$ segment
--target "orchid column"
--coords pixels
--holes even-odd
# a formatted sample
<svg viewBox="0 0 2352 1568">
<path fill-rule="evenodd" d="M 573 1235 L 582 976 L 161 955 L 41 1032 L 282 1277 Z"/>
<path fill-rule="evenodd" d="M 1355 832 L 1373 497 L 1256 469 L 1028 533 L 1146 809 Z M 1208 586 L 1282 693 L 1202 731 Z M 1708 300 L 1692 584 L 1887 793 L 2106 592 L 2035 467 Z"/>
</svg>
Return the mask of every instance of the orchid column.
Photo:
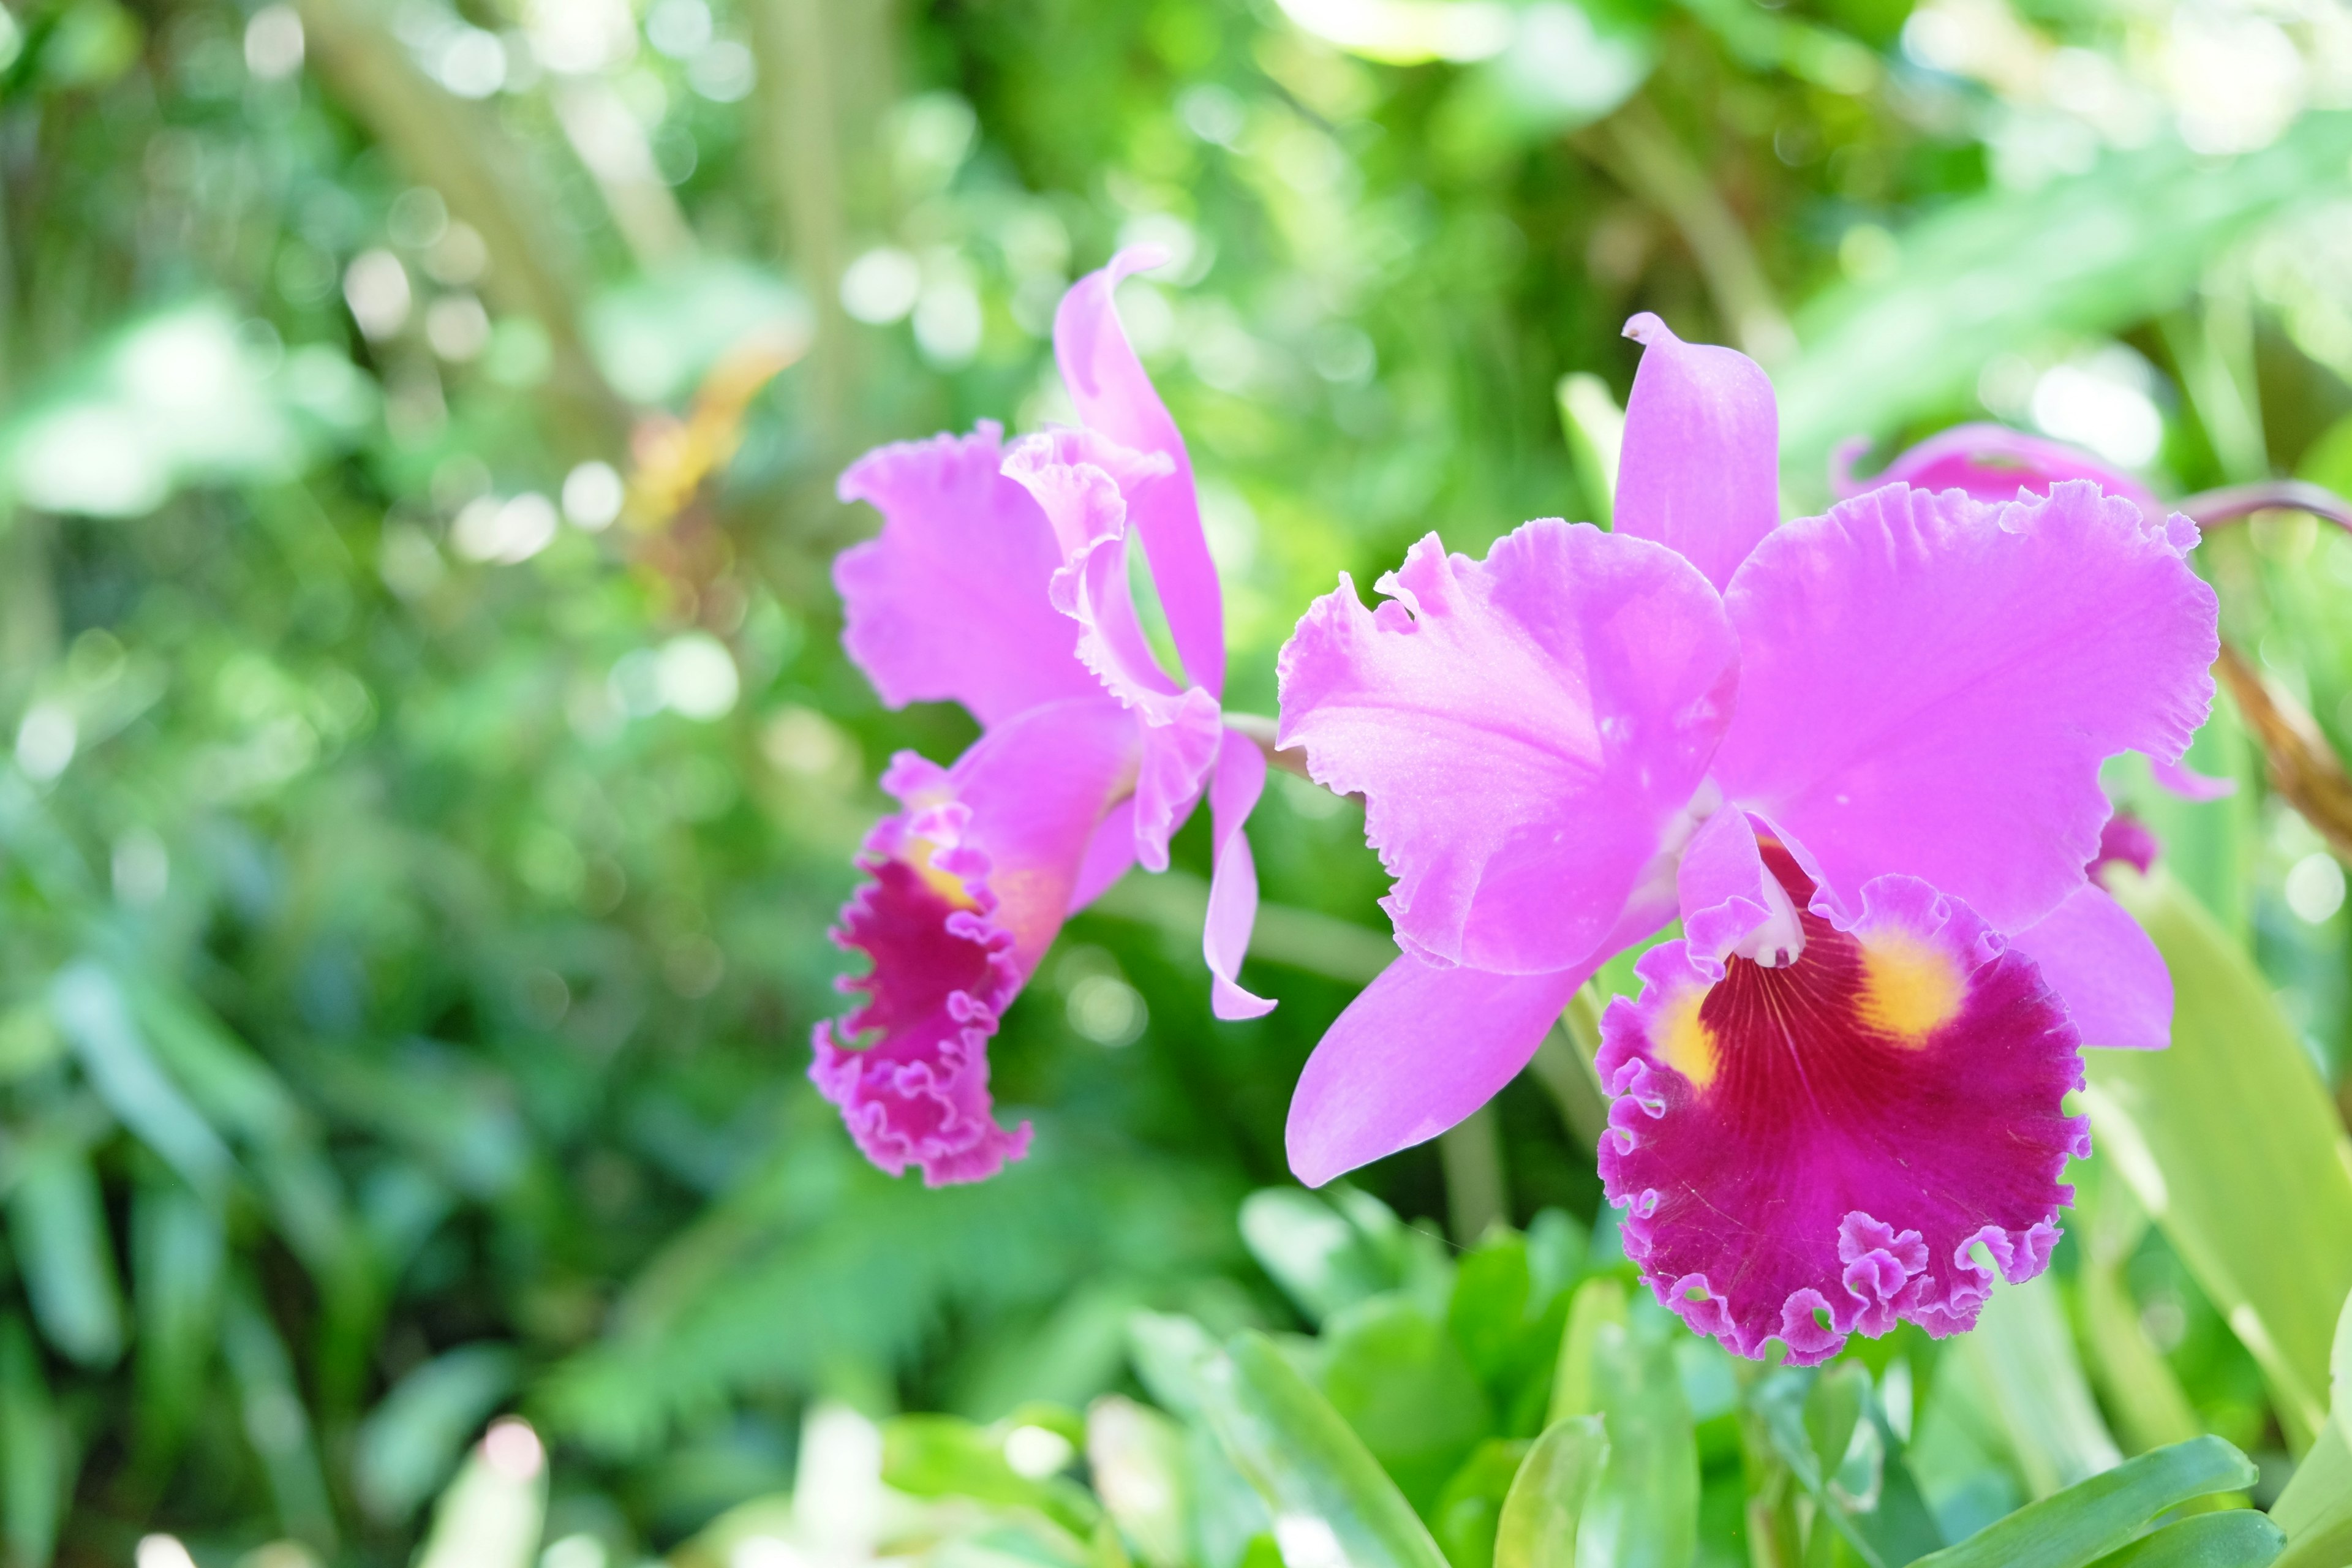
<svg viewBox="0 0 2352 1568">
<path fill-rule="evenodd" d="M 840 1023 L 817 1026 L 812 1075 L 870 1160 L 895 1174 L 915 1164 L 931 1185 L 987 1178 L 1026 1150 L 1032 1130 L 996 1122 L 988 1089 L 987 1041 L 1066 920 L 1136 865 L 1165 870 L 1170 838 L 1207 795 L 1216 856 L 1203 945 L 1217 1017 L 1255 1017 L 1272 1006 L 1235 983 L 1258 898 L 1244 824 L 1263 790 L 1266 763 L 1256 743 L 1223 727 L 1220 706 L 1225 659 L 1221 597 L 1183 440 L 1119 326 L 1112 298 L 1118 280 L 1161 259 L 1139 248 L 1076 283 L 1056 312 L 1055 354 L 1083 425 L 1004 444 L 1000 426 L 876 449 L 844 474 L 839 493 L 883 513 L 882 534 L 839 557 L 834 577 L 846 608 L 844 645 L 889 706 L 940 700 L 960 702 L 984 726 L 982 737 L 949 767 L 901 752 L 881 779 L 903 808 L 877 824 L 859 860 L 869 879 L 844 910 L 835 940 L 871 960 L 870 972 L 841 982 L 866 999 Z M 1170 673 L 1150 647 L 1129 584 L 1129 542 L 1140 541 L 1181 667 Z"/>
<path fill-rule="evenodd" d="M 1281 656 L 1281 744 L 1303 747 L 1314 779 L 1367 800 L 1367 834 L 1396 880 L 1386 901 L 1403 955 L 1338 1019 L 1301 1076 L 1287 1134 L 1293 1170 L 1311 1185 L 1443 1131 L 1487 1100 L 1526 1064 L 1567 999 L 1606 961 L 1679 917 L 1683 934 L 1643 957 L 1641 997 L 1612 1004 L 1598 1066 L 1615 1100 L 1599 1165 L 1633 1257 L 1664 1305 L 1745 1355 L 1778 1337 L 1800 1363 L 1906 1318 L 1939 1334 L 1971 1324 L 1996 1271 L 2020 1280 L 2047 1263 L 2068 1155 L 2087 1149 L 2086 1125 L 2061 1107 L 2082 1077 L 2078 1044 L 2160 1047 L 2169 1025 L 2170 982 L 2148 939 L 2087 875 L 2108 813 L 2098 764 L 2126 749 L 2176 763 L 2210 706 L 2218 604 L 2182 560 L 2197 531 L 2078 480 L 2000 503 L 1892 483 L 1802 521 L 1779 520 L 1776 408 L 1763 372 L 1736 352 L 1685 344 L 1649 315 L 1627 328 L 1647 348 L 1629 403 L 1614 530 L 1531 521 L 1475 562 L 1423 539 L 1367 610 L 1349 581 L 1311 607 Z"/>
</svg>

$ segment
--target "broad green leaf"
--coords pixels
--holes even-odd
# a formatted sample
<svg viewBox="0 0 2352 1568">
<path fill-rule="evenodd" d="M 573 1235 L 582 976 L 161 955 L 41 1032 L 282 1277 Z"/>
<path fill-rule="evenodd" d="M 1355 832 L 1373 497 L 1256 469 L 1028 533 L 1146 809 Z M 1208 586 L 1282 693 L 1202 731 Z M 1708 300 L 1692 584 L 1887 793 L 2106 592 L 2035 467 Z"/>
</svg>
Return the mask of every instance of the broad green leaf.
<svg viewBox="0 0 2352 1568">
<path fill-rule="evenodd" d="M 2342 1568 L 2352 1560 L 2352 1444 L 2333 1421 L 2301 1460 L 2290 1482 L 2272 1507 L 2270 1518 L 2286 1532 L 2288 1547 L 2279 1561 L 2283 1568 Z"/>
<path fill-rule="evenodd" d="M 547 1495 L 545 1454 L 535 1433 L 518 1420 L 499 1422 L 482 1439 L 436 1505 L 433 1524 L 415 1563 L 415 1568 L 528 1568 L 537 1560 Z"/>
<path fill-rule="evenodd" d="M 1333 1313 L 1402 1282 L 1379 1241 L 1321 1197 L 1296 1188 L 1271 1188 L 1251 1194 L 1243 1203 L 1240 1216 L 1242 1235 L 1253 1256 L 1311 1321 L 1319 1322 Z"/>
<path fill-rule="evenodd" d="M 10 1237 L 42 1337 L 70 1359 L 92 1367 L 110 1364 L 121 1352 L 123 1336 L 122 1315 L 112 1247 L 96 1175 L 85 1152 L 57 1138 L 21 1149 L 7 1202 Z"/>
<path fill-rule="evenodd" d="M 1576 1568 L 1579 1529 L 1588 1500 L 1605 1467 L 1611 1447 L 1601 1417 L 1582 1415 L 1556 1422 L 1536 1440 L 1518 1469 L 1504 1502 L 1495 1540 L 1494 1568 Z"/>
<path fill-rule="evenodd" d="M 1955 1347 L 1974 1364 L 2030 1494 L 2043 1498 L 2120 1463 L 2123 1458 L 2095 1403 L 2059 1297 L 2057 1280 L 2047 1273 L 2018 1285 L 1997 1285 L 1982 1309 L 1978 1326 Z"/>
<path fill-rule="evenodd" d="M 1453 1568 L 1492 1568 L 1502 1509 L 1531 1445 L 1526 1440 L 1490 1439 L 1480 1444 L 1446 1483 L 1426 1515 L 1432 1532 Z"/>
<path fill-rule="evenodd" d="M 2285 1544 L 2284 1533 L 2270 1519 L 2249 1510 L 2241 1509 L 2188 1518 L 2159 1530 L 2098 1561 L 2097 1568 L 2264 1568 L 2279 1557 Z"/>
<path fill-rule="evenodd" d="M 2110 1160 L 2080 1162 L 2074 1169 L 2076 1236 L 2083 1251 L 2075 1279 L 2075 1300 L 2084 1330 L 2081 1340 L 2088 1366 L 2126 1452 L 2138 1453 L 2198 1436 L 2202 1427 L 2173 1368 L 2149 1339 L 2125 1267 L 2148 1228 L 2149 1219 L 2132 1189 Z"/>
<path fill-rule="evenodd" d="M 1957 1544 L 1920 1560 L 1923 1568 L 2078 1568 L 2129 1543 L 2152 1519 L 2193 1499 L 2251 1487 L 2257 1472 L 2244 1456 L 2220 1438 L 2210 1436 L 2154 1451 L 2030 1504 Z"/>
<path fill-rule="evenodd" d="M 1700 1476 L 1694 1429 L 1668 1335 L 1637 1321 L 1633 1325 L 1602 1322 L 1594 1339 L 1594 1382 L 1610 1441 L 1610 1454 L 1580 1528 L 1579 1555 L 1588 1568 L 1685 1568 L 1696 1557 Z"/>
<path fill-rule="evenodd" d="M 1426 1510 L 1473 1447 L 1493 1428 L 1492 1410 L 1476 1373 L 1442 1322 L 1402 1294 L 1374 1298 L 1333 1316 L 1317 1344 L 1319 1384 L 1323 1393 L 1418 1510 Z"/>
<path fill-rule="evenodd" d="M 1612 1277 L 1591 1279 L 1579 1286 L 1572 1297 L 1555 1373 L 1549 1419 L 1552 1425 L 1573 1416 L 1593 1414 L 1601 1408 L 1595 1375 L 1596 1352 L 1602 1328 L 1611 1325 L 1622 1326 L 1627 1321 L 1628 1305 L 1625 1285 Z"/>
<path fill-rule="evenodd" d="M 1227 1354 L 1203 1366 L 1198 1384 L 1205 1415 L 1237 1467 L 1267 1501 L 1286 1563 L 1344 1561 L 1351 1568 L 1448 1568 L 1444 1559 L 1420 1519 L 1340 1415 L 1294 1369 L 1270 1338 L 1246 1331 L 1228 1342 Z"/>
<path fill-rule="evenodd" d="M 52 1556 L 76 1462 L 70 1436 L 59 1420 L 42 1371 L 40 1355 L 22 1321 L 13 1312 L 0 1316 L 0 1504 L 5 1504 L 5 1535 L 13 1559 L 31 1568 L 44 1568 Z"/>
<path fill-rule="evenodd" d="M 449 1479 L 465 1447 L 517 1384 L 520 1361 L 510 1346 L 485 1342 L 457 1347 L 424 1363 L 398 1382 L 358 1428 L 352 1457 L 352 1487 L 370 1516 L 388 1524 L 404 1521 Z"/>
<path fill-rule="evenodd" d="M 206 1205 L 173 1182 L 138 1188 L 131 1208 L 132 1288 L 138 1334 L 135 1349 L 144 1435 L 152 1439 L 175 1440 L 195 1415 L 217 1342 L 226 1243 L 220 1220 Z"/>
<path fill-rule="evenodd" d="M 1098 1511 L 1087 1493 L 1056 1476 L 1037 1477 L 1022 1473 L 1013 1462 L 1005 1431 L 946 1415 L 908 1415 L 883 1424 L 883 1480 L 890 1488 L 911 1496 L 963 1499 L 997 1507 L 1035 1509 L 1082 1542 L 1091 1536 Z"/>
<path fill-rule="evenodd" d="M 1852 435 L 1887 435 L 1924 413 L 1966 403 L 1989 356 L 2029 349 L 2053 334 L 2110 332 L 2170 307 L 2194 288 L 2207 261 L 2253 223 L 2289 204 L 2320 200 L 2344 187 L 2352 150 L 2352 112 L 2305 113 L 2271 147 L 2228 160 L 2207 159 L 2177 142 L 2109 156 L 2090 172 L 2027 191 L 1994 186 L 1913 226 L 1900 237 L 1897 266 L 1885 279 L 1830 289 L 1796 317 L 1803 357 L 1777 376 L 1784 458 L 1792 478 L 1809 491 L 1821 483 L 1830 448 Z"/>
<path fill-rule="evenodd" d="M 2145 879 L 2118 870 L 2114 890 L 2153 937 L 2172 973 L 2176 995 L 2172 1046 L 2160 1052 L 2086 1051 L 2094 1133 L 2269 1380 L 2289 1441 L 2306 1447 L 2326 1417 L 2331 1351 L 2341 1305 L 2352 1289 L 2352 1143 L 2319 1077 L 2273 997 L 2269 983 L 2162 868 Z"/>
<path fill-rule="evenodd" d="M 1187 1513 L 1191 1487 L 1185 1471 L 1183 1434 L 1167 1416 L 1133 1400 L 1116 1394 L 1100 1397 L 1088 1407 L 1086 1427 L 1086 1455 L 1094 1489 L 1110 1520 L 1150 1568 L 1182 1568 L 1185 1559 Z"/>
<path fill-rule="evenodd" d="M 121 1121 L 201 1194 L 217 1203 L 232 1177 L 235 1162 L 219 1135 L 160 1068 L 141 1035 L 119 986 L 106 970 L 95 962 L 82 959 L 62 969 L 49 989 L 50 1006 L 58 1026 L 75 1047 L 90 1084 Z"/>
</svg>

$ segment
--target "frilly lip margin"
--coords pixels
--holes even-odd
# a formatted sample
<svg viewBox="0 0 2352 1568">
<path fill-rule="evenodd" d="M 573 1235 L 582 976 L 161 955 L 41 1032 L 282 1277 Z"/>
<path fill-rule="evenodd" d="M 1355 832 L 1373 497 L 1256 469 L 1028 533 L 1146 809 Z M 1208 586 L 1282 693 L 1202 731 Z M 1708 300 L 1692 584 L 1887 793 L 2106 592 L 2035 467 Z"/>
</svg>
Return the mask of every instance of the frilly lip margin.
<svg viewBox="0 0 2352 1568">
<path fill-rule="evenodd" d="M 931 1186 L 983 1179 L 1027 1152 L 1033 1128 L 1025 1121 L 1008 1132 L 995 1122 L 990 1109 L 986 1047 L 1024 979 L 1012 960 L 1013 936 L 993 921 L 998 900 L 987 881 L 992 866 L 983 850 L 961 840 L 970 808 L 944 795 L 946 773 L 927 761 L 903 752 L 884 776 L 883 785 L 908 808 L 880 819 L 862 845 L 856 864 L 871 877 L 848 900 L 829 935 L 838 947 L 875 957 L 876 967 L 864 975 L 837 977 L 836 989 L 868 999 L 837 1024 L 852 1036 L 866 1029 L 887 984 L 881 961 L 860 938 L 887 918 L 893 891 L 884 880 L 894 865 L 920 879 L 903 853 L 911 840 L 929 844 L 928 867 L 954 879 L 971 908 L 947 908 L 941 928 L 946 935 L 979 950 L 985 978 L 981 987 L 951 987 L 940 1001 L 952 1026 L 928 1040 L 909 1039 L 912 1058 L 893 1054 L 888 1037 L 862 1047 L 839 1042 L 835 1019 L 820 1020 L 812 1034 L 811 1081 L 840 1110 L 851 1136 L 872 1162 L 894 1176 L 917 1164 Z M 907 1124 L 916 1108 L 930 1125 Z"/>
</svg>

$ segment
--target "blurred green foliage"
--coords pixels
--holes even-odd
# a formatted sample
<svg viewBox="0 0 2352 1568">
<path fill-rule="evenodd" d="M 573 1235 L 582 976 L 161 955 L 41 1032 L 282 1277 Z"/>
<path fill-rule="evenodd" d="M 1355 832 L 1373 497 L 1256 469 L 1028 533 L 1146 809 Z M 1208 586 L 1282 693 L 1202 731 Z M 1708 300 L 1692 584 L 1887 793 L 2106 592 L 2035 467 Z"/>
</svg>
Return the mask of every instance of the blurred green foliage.
<svg viewBox="0 0 2352 1568">
<path fill-rule="evenodd" d="M 2102 1152 L 2050 1283 L 1943 1353 L 1899 1335 L 1814 1378 L 1733 1367 L 1628 1302 L 1572 1075 L 1530 1075 L 1462 1138 L 1391 1159 L 1331 1204 L 1280 1191 L 1282 1110 L 1306 1052 L 1387 949 L 1353 808 L 1279 777 L 1253 834 L 1268 899 L 1252 984 L 1284 1002 L 1261 1024 L 1213 1025 L 1196 958 L 1205 837 L 1073 923 L 995 1045 L 998 1099 L 1038 1123 L 1035 1154 L 994 1184 L 933 1194 L 866 1167 L 801 1076 L 841 957 L 823 938 L 892 749 L 950 757 L 971 733 L 952 712 L 885 713 L 839 652 L 826 563 L 872 521 L 830 500 L 832 475 L 864 445 L 990 416 L 1034 426 L 1064 406 L 1044 339 L 1059 290 L 1123 241 L 1156 239 L 1176 260 L 1121 304 L 1192 446 L 1226 593 L 1238 707 L 1272 710 L 1274 652 L 1309 595 L 1381 570 L 1427 530 L 1470 552 L 1530 515 L 1602 516 L 1634 309 L 1762 358 L 1782 389 L 1792 503 L 1825 496 L 1830 447 L 1991 415 L 2095 446 L 2172 491 L 2291 471 L 2352 490 L 2352 41 L 2336 9 L 2093 0 L 7 0 L 0 15 L 0 1539 L 12 1563 L 119 1563 L 167 1530 L 205 1563 L 637 1562 L 760 1568 L 765 1518 L 820 1556 L 877 1539 L 809 1509 L 817 1424 L 855 1458 L 859 1410 L 949 1412 L 873 1433 L 892 1496 L 950 1500 L 913 1540 L 1049 1563 L 1318 1568 L 1281 1518 L 1319 1519 L 1356 1560 L 1515 1568 L 1578 1516 L 1580 1561 L 1898 1562 L 2135 1454 L 2211 1432 L 2255 1457 L 2254 1500 L 2344 1459 L 2318 1351 L 2345 1287 L 2328 1094 L 2352 1054 L 2343 867 L 2275 798 L 2226 710 L 2195 759 L 2242 791 L 2194 807 L 2114 781 L 2166 834 L 2174 901 L 2147 914 L 2212 1028 L 2178 1058 L 2099 1071 Z M 2341 746 L 2352 730 L 2352 541 L 2276 513 L 2206 545 L 2231 637 Z M 1113 1489 L 1101 1448 L 1182 1480 L 1183 1508 Z M 1049 1547 L 974 1536 L 967 1504 L 1047 1522 Z M 1064 1441 L 1093 1489 L 1003 1447 Z M 514 1436 L 468 1449 L 499 1411 L 527 1414 L 550 1453 Z M 2305 1543 L 2347 1527 L 2305 1481 Z"/>
</svg>

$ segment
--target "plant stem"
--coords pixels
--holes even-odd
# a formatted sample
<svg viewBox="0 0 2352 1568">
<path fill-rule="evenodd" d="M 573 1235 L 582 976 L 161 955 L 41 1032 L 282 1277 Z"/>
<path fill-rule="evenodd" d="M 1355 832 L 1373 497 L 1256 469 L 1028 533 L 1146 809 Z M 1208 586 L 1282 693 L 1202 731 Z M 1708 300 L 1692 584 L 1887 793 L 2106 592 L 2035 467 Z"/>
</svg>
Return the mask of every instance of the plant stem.
<svg viewBox="0 0 2352 1568">
<path fill-rule="evenodd" d="M 1446 1184 L 1450 1225 L 1457 1243 L 1465 1247 L 1475 1245 L 1493 1225 L 1508 1221 L 1507 1185 L 1497 1122 L 1491 1101 L 1438 1136 L 1439 1149 Z"/>
</svg>

